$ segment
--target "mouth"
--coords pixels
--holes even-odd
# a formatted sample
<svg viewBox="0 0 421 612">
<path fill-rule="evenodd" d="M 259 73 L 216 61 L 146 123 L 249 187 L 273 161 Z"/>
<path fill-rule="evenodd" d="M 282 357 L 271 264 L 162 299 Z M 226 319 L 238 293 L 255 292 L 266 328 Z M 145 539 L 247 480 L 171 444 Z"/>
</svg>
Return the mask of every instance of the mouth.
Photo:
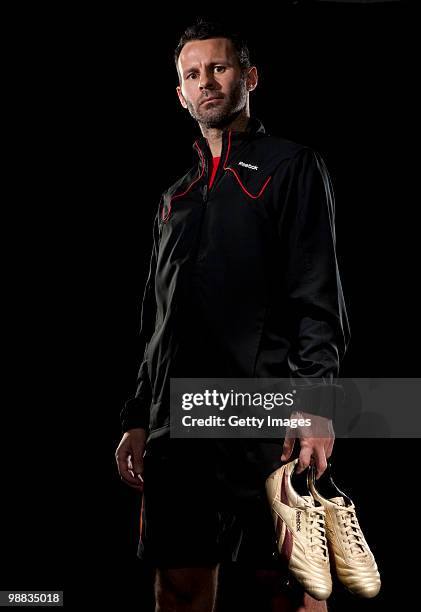
<svg viewBox="0 0 421 612">
<path fill-rule="evenodd" d="M 201 105 L 206 103 L 209 102 L 213 102 L 217 101 L 222 100 L 222 97 L 209 97 L 211 98 L 207 98 L 201 102 Z"/>
</svg>

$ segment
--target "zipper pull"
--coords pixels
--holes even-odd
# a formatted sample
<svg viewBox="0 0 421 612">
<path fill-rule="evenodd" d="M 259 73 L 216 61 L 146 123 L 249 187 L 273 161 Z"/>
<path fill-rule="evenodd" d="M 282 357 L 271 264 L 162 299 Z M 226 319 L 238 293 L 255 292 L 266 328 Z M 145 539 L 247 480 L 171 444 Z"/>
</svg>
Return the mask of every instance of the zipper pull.
<svg viewBox="0 0 421 612">
<path fill-rule="evenodd" d="M 204 185 L 203 190 L 203 202 L 206 203 L 208 198 L 208 186 L 206 185 Z"/>
</svg>

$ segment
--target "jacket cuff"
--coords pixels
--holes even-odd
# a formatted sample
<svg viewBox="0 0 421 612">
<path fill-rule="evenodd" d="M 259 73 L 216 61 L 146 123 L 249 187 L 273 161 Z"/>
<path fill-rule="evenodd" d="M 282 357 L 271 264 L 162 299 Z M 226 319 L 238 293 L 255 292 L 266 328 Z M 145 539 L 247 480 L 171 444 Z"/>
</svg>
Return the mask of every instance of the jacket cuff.
<svg viewBox="0 0 421 612">
<path fill-rule="evenodd" d="M 138 398 L 134 397 L 126 401 L 123 408 L 120 413 L 122 433 L 124 433 L 130 429 L 137 428 L 142 428 L 148 431 L 149 425 L 149 411 L 145 409 L 144 403 Z"/>
<path fill-rule="evenodd" d="M 297 384 L 297 398 L 293 405 L 300 411 L 327 418 L 335 422 L 335 416 L 339 414 L 345 398 L 343 387 L 338 384 L 321 384 L 319 385 L 301 386 Z"/>
</svg>

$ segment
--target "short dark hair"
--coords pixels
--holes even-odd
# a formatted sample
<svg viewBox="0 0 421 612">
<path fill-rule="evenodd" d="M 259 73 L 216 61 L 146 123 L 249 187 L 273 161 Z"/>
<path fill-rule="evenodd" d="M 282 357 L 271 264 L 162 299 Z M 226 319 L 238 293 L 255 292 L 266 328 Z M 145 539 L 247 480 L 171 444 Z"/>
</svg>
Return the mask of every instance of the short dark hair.
<svg viewBox="0 0 421 612">
<path fill-rule="evenodd" d="M 212 38 L 224 38 L 229 39 L 232 43 L 241 69 L 249 68 L 251 65 L 249 50 L 246 42 L 239 32 L 238 32 L 228 24 L 223 24 L 219 22 L 207 20 L 202 18 L 198 18 L 196 23 L 186 28 L 179 41 L 176 48 L 174 57 L 176 66 L 178 73 L 178 60 L 183 47 L 188 42 L 195 40 L 204 40 Z"/>
</svg>

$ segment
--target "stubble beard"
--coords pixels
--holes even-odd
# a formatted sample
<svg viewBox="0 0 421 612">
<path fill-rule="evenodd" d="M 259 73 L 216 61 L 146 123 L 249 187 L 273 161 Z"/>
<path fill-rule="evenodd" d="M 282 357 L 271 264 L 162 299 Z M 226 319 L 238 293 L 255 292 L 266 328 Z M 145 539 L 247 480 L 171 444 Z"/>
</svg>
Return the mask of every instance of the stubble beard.
<svg viewBox="0 0 421 612">
<path fill-rule="evenodd" d="M 227 98 L 223 99 L 221 103 L 216 102 L 214 107 L 206 108 L 200 105 L 196 109 L 190 101 L 186 101 L 188 109 L 192 117 L 200 124 L 207 129 L 216 128 L 221 128 L 230 123 L 246 106 L 247 98 L 246 77 L 241 77 L 236 85 L 232 90 Z M 210 97 L 213 95 L 210 92 Z"/>
</svg>

